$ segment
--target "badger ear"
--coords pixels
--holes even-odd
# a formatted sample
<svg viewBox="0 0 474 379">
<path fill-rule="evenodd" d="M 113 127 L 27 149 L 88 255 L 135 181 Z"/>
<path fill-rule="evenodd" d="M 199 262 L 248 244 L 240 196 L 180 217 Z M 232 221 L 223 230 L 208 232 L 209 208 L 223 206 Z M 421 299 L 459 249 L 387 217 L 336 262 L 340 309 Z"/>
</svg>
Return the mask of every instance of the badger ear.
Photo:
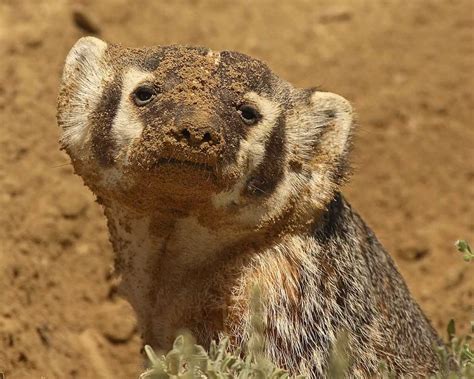
<svg viewBox="0 0 474 379">
<path fill-rule="evenodd" d="M 103 54 L 107 47 L 107 43 L 95 37 L 81 37 L 74 45 L 69 52 L 66 59 L 62 77 L 63 81 L 70 79 L 75 71 L 84 71 L 82 69 L 86 67 L 97 66 Z"/>
<path fill-rule="evenodd" d="M 58 110 L 57 117 L 58 123 L 62 131 L 60 139 L 63 148 L 75 149 L 81 146 L 87 134 L 88 128 L 88 116 L 100 99 L 101 94 L 106 71 L 103 64 L 103 57 L 107 48 L 107 43 L 94 37 L 83 37 L 77 41 L 68 54 L 63 71 L 61 87 L 58 98 Z"/>
<path fill-rule="evenodd" d="M 354 121 L 353 111 L 349 102 L 341 96 L 332 93 L 312 90 L 301 91 L 304 98 L 296 117 L 297 132 L 299 144 L 297 155 L 299 161 L 303 161 L 305 166 L 320 178 L 324 177 L 334 184 L 341 184 L 348 170 L 347 157 L 351 144 L 351 138 Z"/>
<path fill-rule="evenodd" d="M 327 154 L 338 160 L 348 152 L 350 145 L 350 139 L 354 123 L 354 117 L 352 107 L 346 99 L 336 94 L 328 92 L 315 91 L 310 98 L 311 113 L 313 117 L 313 126 L 319 129 L 316 134 L 321 134 L 318 143 L 319 150 L 323 150 Z"/>
</svg>

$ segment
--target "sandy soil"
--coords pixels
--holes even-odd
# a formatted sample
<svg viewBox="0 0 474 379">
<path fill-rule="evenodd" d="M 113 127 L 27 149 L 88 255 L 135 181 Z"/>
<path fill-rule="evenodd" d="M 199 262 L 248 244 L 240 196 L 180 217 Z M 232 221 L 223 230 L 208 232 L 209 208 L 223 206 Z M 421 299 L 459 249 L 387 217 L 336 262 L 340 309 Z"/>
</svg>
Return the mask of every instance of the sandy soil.
<svg viewBox="0 0 474 379">
<path fill-rule="evenodd" d="M 106 40 L 133 46 L 178 43 L 205 45 L 215 49 L 235 49 L 266 60 L 281 76 L 299 86 L 320 86 L 348 97 L 358 110 L 360 124 L 354 157 L 356 172 L 345 192 L 395 258 L 415 297 L 441 333 L 449 318 L 455 318 L 464 331 L 473 315 L 474 291 L 474 266 L 464 263 L 452 245 L 455 239 L 474 237 L 473 93 L 474 83 L 474 4 L 471 0 L 405 1 L 400 0 L 236 1 L 92 1 L 0 0 L 0 226 L 0 369 L 10 378 L 132 378 L 140 370 L 139 339 L 130 306 L 116 296 L 115 286 L 110 277 L 111 253 L 102 212 L 79 178 L 73 175 L 66 156 L 58 150 L 55 111 L 58 83 L 64 58 L 77 38 L 94 31 Z"/>
</svg>

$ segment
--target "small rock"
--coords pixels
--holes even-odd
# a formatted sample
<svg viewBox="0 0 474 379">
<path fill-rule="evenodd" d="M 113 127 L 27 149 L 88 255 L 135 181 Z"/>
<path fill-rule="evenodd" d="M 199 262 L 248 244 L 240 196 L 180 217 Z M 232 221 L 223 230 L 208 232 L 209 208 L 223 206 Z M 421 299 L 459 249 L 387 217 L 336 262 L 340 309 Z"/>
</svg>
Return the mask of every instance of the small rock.
<svg viewBox="0 0 474 379">
<path fill-rule="evenodd" d="M 100 34 L 101 31 L 97 21 L 89 14 L 82 8 L 77 8 L 73 10 L 73 20 L 76 26 L 84 31 L 84 32 L 92 34 Z"/>
<path fill-rule="evenodd" d="M 319 21 L 322 23 L 341 22 L 348 21 L 352 18 L 353 14 L 351 10 L 347 8 L 343 7 L 335 7 L 327 9 L 320 14 Z"/>
<path fill-rule="evenodd" d="M 88 206 L 87 202 L 82 196 L 74 195 L 63 198 L 58 202 L 58 207 L 63 217 L 72 219 L 76 218 L 85 212 Z"/>
<path fill-rule="evenodd" d="M 430 252 L 428 245 L 418 241 L 409 242 L 401 243 L 400 247 L 397 250 L 397 255 L 402 259 L 406 261 L 419 261 L 428 256 Z"/>
<path fill-rule="evenodd" d="M 49 337 L 50 331 L 47 325 L 42 325 L 35 328 L 41 341 L 43 345 L 47 347 L 50 346 L 50 335 Z"/>
<path fill-rule="evenodd" d="M 92 247 L 90 244 L 84 243 L 80 243 L 76 245 L 75 249 L 77 254 L 80 255 L 89 255 L 92 251 Z"/>
<path fill-rule="evenodd" d="M 453 270 L 449 272 L 446 276 L 444 287 L 444 289 L 449 290 L 450 290 L 457 287 L 462 284 L 464 280 L 466 268 L 462 267 L 463 268 Z"/>
<path fill-rule="evenodd" d="M 114 344 L 126 342 L 132 338 L 136 330 L 136 321 L 130 305 L 122 299 L 120 299 L 114 302 L 108 302 L 103 304 L 102 308 L 97 317 L 98 323 L 97 328 L 107 340 Z"/>
<path fill-rule="evenodd" d="M 30 48 L 35 49 L 39 47 L 43 44 L 43 37 L 42 35 L 34 34 L 35 35 L 30 35 L 26 38 L 25 39 L 25 45 Z"/>
</svg>

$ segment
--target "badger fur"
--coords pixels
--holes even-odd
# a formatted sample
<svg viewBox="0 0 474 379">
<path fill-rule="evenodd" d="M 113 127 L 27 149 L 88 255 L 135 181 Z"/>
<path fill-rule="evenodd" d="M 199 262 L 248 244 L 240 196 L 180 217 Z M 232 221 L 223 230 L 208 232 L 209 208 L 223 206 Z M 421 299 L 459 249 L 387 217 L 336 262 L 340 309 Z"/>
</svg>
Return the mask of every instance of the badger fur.
<svg viewBox="0 0 474 379">
<path fill-rule="evenodd" d="M 62 147 L 69 155 L 75 169 L 103 206 L 115 255 L 115 270 L 121 278 L 121 291 L 135 309 L 144 342 L 158 349 L 168 349 L 178 329 L 188 328 L 204 347 L 221 333 L 228 334 L 235 345 L 244 345 L 250 336 L 249 297 L 254 284 L 260 288 L 265 330 L 265 354 L 292 374 L 302 373 L 314 378 L 326 377 L 330 350 L 339 332 L 346 330 L 352 357 L 349 377 L 372 377 L 382 361 L 398 375 L 426 376 L 438 367 L 434 346 L 441 343 L 435 331 L 413 299 L 392 260 L 371 231 L 339 192 L 347 176 L 350 142 L 355 120 L 350 103 L 340 96 L 315 89 L 297 89 L 274 74 L 264 63 L 243 54 L 226 51 L 216 52 L 206 48 L 174 46 L 130 49 L 88 37 L 80 39 L 67 56 L 59 98 L 58 113 Z"/>
</svg>

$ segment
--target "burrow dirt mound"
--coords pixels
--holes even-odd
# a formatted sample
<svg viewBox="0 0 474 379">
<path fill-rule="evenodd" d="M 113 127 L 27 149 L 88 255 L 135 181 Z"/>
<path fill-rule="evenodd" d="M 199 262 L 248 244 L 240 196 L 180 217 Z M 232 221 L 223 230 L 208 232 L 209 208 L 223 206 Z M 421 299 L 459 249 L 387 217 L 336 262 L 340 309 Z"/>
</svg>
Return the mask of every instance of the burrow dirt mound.
<svg viewBox="0 0 474 379">
<path fill-rule="evenodd" d="M 473 97 L 473 4 L 470 0 L 429 2 L 343 0 L 339 1 L 179 1 L 175 2 L 83 1 L 0 1 L 0 176 L 1 180 L 0 205 L 1 234 L 0 277 L 0 371 L 6 371 L 9 378 L 132 378 L 140 371 L 139 340 L 130 306 L 116 296 L 115 285 L 110 277 L 111 255 L 103 215 L 89 192 L 73 174 L 66 156 L 58 150 L 55 105 L 62 64 L 69 48 L 82 35 L 95 33 L 107 40 L 133 46 L 178 43 L 209 46 L 214 49 L 238 50 L 266 60 L 281 76 L 301 87 L 318 85 L 351 99 L 358 111 L 360 124 L 354 157 L 355 174 L 345 193 L 395 258 L 412 292 L 440 332 L 451 316 L 466 330 L 473 312 L 473 267 L 465 264 L 453 249 L 454 239 L 474 236 Z"/>
</svg>

